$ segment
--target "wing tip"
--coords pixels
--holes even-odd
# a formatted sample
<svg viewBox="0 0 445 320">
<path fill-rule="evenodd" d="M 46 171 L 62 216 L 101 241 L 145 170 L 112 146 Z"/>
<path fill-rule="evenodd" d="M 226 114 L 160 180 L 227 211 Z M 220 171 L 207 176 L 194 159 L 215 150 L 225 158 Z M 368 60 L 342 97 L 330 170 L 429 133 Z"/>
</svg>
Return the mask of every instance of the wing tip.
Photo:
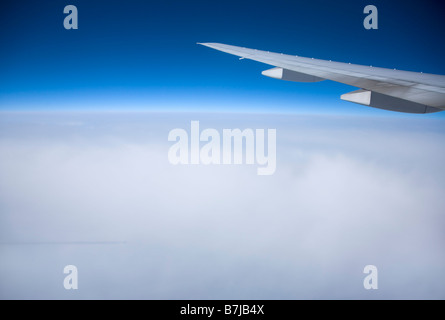
<svg viewBox="0 0 445 320">
<path fill-rule="evenodd" d="M 206 46 L 207 47 L 214 48 L 223 44 L 220 43 L 218 43 L 206 42 L 208 43 L 197 42 L 198 45 Z"/>
</svg>

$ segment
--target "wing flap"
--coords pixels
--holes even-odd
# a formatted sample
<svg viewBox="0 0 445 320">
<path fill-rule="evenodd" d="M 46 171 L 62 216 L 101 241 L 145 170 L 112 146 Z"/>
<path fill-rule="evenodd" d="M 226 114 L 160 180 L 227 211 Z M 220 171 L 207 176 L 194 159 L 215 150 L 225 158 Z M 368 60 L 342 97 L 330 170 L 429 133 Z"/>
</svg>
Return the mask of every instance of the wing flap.
<svg viewBox="0 0 445 320">
<path fill-rule="evenodd" d="M 262 75 L 276 79 L 295 82 L 319 82 L 324 80 L 326 79 L 321 78 L 308 74 L 297 72 L 290 70 L 276 67 L 271 69 L 263 71 Z"/>
<path fill-rule="evenodd" d="M 370 91 L 361 89 L 356 91 L 341 95 L 341 99 L 347 101 L 371 107 L 393 111 L 408 113 L 414 113 L 418 114 L 433 113 L 443 111 L 442 109 L 435 108 L 420 104 L 410 101 L 389 96 L 375 92 Z"/>
</svg>

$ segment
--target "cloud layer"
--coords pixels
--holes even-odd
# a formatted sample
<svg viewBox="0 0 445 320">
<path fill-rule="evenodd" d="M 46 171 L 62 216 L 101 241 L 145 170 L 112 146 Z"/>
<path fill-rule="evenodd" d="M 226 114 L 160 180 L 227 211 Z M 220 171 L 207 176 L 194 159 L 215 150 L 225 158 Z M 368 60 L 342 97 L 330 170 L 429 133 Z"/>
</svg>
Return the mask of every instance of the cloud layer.
<svg viewBox="0 0 445 320">
<path fill-rule="evenodd" d="M 76 113 L 3 113 L 0 122 L 0 298 L 61 299 L 93 298 L 202 299 L 377 299 L 445 298 L 445 249 L 445 197 L 445 173 L 443 169 L 445 154 L 443 120 L 415 118 L 374 118 L 319 116 L 288 116 L 145 113 L 84 114 Z M 167 141 L 168 132 L 175 128 L 190 129 L 190 120 L 199 120 L 202 128 L 277 129 L 277 172 L 271 177 L 256 176 L 256 166 L 171 166 L 166 154 L 172 143 Z M 376 265 L 379 271 L 379 290 L 369 292 L 363 288 L 363 267 L 369 264 Z M 71 263 L 79 269 L 79 289 L 68 291 L 63 288 L 63 268 Z"/>
</svg>

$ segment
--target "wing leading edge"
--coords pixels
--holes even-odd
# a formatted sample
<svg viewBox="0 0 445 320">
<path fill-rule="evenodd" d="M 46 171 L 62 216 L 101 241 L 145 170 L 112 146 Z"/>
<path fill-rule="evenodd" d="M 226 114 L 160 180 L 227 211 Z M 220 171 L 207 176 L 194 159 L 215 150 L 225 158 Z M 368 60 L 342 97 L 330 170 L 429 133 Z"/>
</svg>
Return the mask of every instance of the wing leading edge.
<svg viewBox="0 0 445 320">
<path fill-rule="evenodd" d="M 237 56 L 274 66 L 274 68 L 264 71 L 262 75 L 282 80 L 300 82 L 316 82 L 326 80 L 330 80 L 361 88 L 359 90 L 344 94 L 340 99 L 377 108 L 394 111 L 410 113 L 431 113 L 445 110 L 445 76 L 423 73 L 388 69 L 315 59 L 257 50 L 216 43 L 199 43 L 202 45 Z"/>
</svg>

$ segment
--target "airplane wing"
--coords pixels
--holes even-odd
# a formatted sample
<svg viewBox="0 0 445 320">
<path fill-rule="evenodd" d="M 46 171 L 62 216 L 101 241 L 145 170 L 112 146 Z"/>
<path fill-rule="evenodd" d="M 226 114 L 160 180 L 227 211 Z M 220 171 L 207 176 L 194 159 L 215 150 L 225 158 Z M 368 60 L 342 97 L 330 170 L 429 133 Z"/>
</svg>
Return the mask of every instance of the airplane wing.
<svg viewBox="0 0 445 320">
<path fill-rule="evenodd" d="M 445 110 L 445 76 L 431 74 L 397 70 L 314 59 L 234 46 L 216 43 L 198 43 L 204 46 L 238 56 L 242 59 L 248 59 L 274 66 L 274 68 L 264 71 L 263 75 L 278 79 L 299 82 L 314 82 L 326 80 L 331 80 L 357 87 L 360 89 L 340 96 L 342 100 L 348 101 L 372 107 L 394 111 L 410 113 L 431 113 Z"/>
</svg>

